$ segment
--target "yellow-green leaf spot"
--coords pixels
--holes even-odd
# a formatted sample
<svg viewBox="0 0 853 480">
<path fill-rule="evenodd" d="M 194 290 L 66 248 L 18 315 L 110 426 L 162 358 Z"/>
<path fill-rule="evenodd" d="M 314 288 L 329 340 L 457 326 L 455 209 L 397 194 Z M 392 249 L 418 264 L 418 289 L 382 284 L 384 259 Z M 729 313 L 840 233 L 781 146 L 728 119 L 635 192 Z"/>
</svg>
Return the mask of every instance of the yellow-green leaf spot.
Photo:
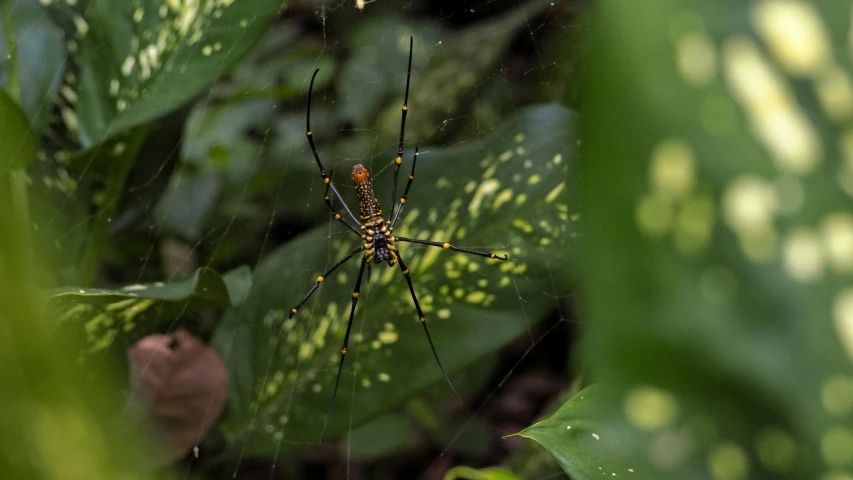
<svg viewBox="0 0 853 480">
<path fill-rule="evenodd" d="M 781 473 L 789 471 L 796 461 L 797 446 L 795 441 L 790 435 L 778 428 L 774 427 L 769 427 L 759 432 L 756 439 L 756 451 L 759 461 L 769 470 Z"/>
<path fill-rule="evenodd" d="M 744 175 L 735 179 L 727 186 L 723 196 L 723 218 L 739 237 L 745 254 L 752 261 L 769 261 L 775 253 L 776 235 L 773 225 L 773 221 L 777 208 L 776 191 L 770 183 L 756 176 Z"/>
<path fill-rule="evenodd" d="M 695 180 L 695 157 L 691 148 L 687 143 L 679 139 L 666 139 L 659 144 L 652 153 L 650 169 L 650 181 L 654 188 L 665 197 L 674 198 L 682 197 L 693 187 Z"/>
<path fill-rule="evenodd" d="M 635 218 L 639 228 L 644 234 L 654 237 L 659 237 L 667 233 L 672 225 L 674 215 L 672 206 L 669 200 L 659 195 L 646 195 L 638 202 L 635 212 Z"/>
<path fill-rule="evenodd" d="M 681 36 L 677 42 L 677 61 L 679 70 L 684 79 L 693 85 L 700 86 L 704 85 L 711 81 L 717 72 L 717 56 L 715 48 L 711 40 L 704 31 L 694 31 Z"/>
<path fill-rule="evenodd" d="M 740 480 L 748 477 L 749 469 L 749 460 L 747 455 L 743 448 L 732 442 L 726 442 L 714 447 L 709 456 L 709 466 L 712 477 L 716 480 Z"/>
<path fill-rule="evenodd" d="M 846 212 L 836 212 L 827 216 L 823 221 L 821 227 L 821 235 L 829 266 L 835 271 L 839 273 L 849 273 L 853 272 L 853 215 Z"/>
<path fill-rule="evenodd" d="M 853 83 L 848 72 L 834 64 L 824 68 L 819 75 L 814 81 L 820 103 L 830 119 L 839 122 L 846 120 L 853 114 Z"/>
<path fill-rule="evenodd" d="M 643 430 L 656 430 L 669 426 L 677 416 L 679 411 L 677 397 L 665 390 L 650 386 L 633 387 L 627 394 L 624 401 L 624 411 L 627 418 L 632 425 Z"/>
<path fill-rule="evenodd" d="M 829 413 L 834 416 L 843 417 L 853 412 L 853 377 L 842 375 L 835 375 L 824 382 L 821 388 L 821 400 L 823 408 Z"/>
<path fill-rule="evenodd" d="M 466 297 L 467 302 L 476 304 L 478 303 L 482 303 L 486 297 L 485 292 L 481 291 L 476 291 L 469 293 Z"/>
<path fill-rule="evenodd" d="M 846 473 L 842 471 L 833 471 L 823 474 L 820 478 L 820 480 L 853 480 L 853 475 Z"/>
<path fill-rule="evenodd" d="M 519 218 L 513 219 L 512 225 L 526 233 L 533 233 L 533 226 L 525 220 Z"/>
<path fill-rule="evenodd" d="M 828 33 L 816 7 L 807 2 L 784 0 L 756 2 L 752 10 L 752 20 L 759 34 L 774 55 L 790 74 L 800 76 L 813 75 L 830 61 L 832 52 Z"/>
<path fill-rule="evenodd" d="M 853 462 L 853 431 L 845 427 L 833 427 L 824 434 L 821 440 L 821 453 L 825 462 L 831 466 L 837 467 L 846 466 Z"/>
<path fill-rule="evenodd" d="M 783 77 L 775 71 L 752 40 L 745 37 L 737 37 L 727 41 L 723 49 L 725 71 L 728 87 L 746 111 L 752 133 L 767 150 L 779 168 L 790 173 L 801 175 L 812 172 L 820 162 L 823 153 L 819 138 L 805 115 L 800 109 L 792 92 Z"/>
<path fill-rule="evenodd" d="M 546 203 L 553 203 L 558 197 L 565 187 L 565 182 L 561 182 L 546 195 L 545 199 Z"/>
<path fill-rule="evenodd" d="M 396 342 L 399 338 L 399 334 L 395 331 L 386 331 L 379 332 L 378 339 L 384 344 L 390 344 Z"/>
<path fill-rule="evenodd" d="M 784 241 L 783 251 L 785 268 L 788 274 L 797 281 L 809 282 L 821 277 L 824 268 L 820 237 L 810 229 L 805 227 L 797 227 L 788 235 Z"/>
<path fill-rule="evenodd" d="M 476 192 L 473 197 L 468 206 L 469 214 L 473 217 L 478 216 L 484 198 L 491 195 L 499 189 L 500 183 L 494 179 L 489 179 L 484 181 L 477 187 Z"/>
<path fill-rule="evenodd" d="M 697 254 L 703 250 L 710 239 L 714 220 L 714 202 L 708 195 L 692 194 L 682 200 L 675 224 L 674 238 L 675 246 L 680 253 L 687 255 Z"/>
<path fill-rule="evenodd" d="M 837 334 L 842 344 L 845 348 L 849 358 L 853 361 L 853 288 L 849 287 L 836 295 L 833 306 L 833 318 Z"/>
</svg>

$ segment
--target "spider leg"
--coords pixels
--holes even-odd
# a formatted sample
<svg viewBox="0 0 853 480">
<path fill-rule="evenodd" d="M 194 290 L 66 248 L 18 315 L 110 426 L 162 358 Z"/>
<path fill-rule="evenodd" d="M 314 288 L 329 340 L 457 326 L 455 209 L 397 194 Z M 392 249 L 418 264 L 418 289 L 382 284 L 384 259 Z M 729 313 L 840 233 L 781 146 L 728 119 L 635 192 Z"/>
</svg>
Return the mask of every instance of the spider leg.
<svg viewBox="0 0 853 480">
<path fill-rule="evenodd" d="M 426 318 L 420 306 L 414 290 L 409 271 L 398 251 L 399 267 L 404 275 L 421 323 L 423 327 L 431 348 L 432 352 L 440 370 L 451 389 L 459 402 L 461 403 L 461 399 L 452 384 L 443 366 L 440 361 L 426 324 Z"/>
<path fill-rule="evenodd" d="M 392 191 L 392 201 L 391 205 L 393 206 L 397 200 L 396 195 L 399 168 L 402 162 L 405 125 L 408 108 L 408 100 L 412 63 L 413 37 L 410 37 L 410 46 L 406 87 L 404 101 L 402 108 L 402 113 L 400 135 L 398 144 L 398 148 L 394 169 Z"/>
<path fill-rule="evenodd" d="M 306 134 L 314 157 L 319 169 L 324 182 L 327 186 L 327 192 L 326 197 L 328 197 L 328 189 L 332 191 L 337 199 L 356 224 L 360 224 L 359 220 L 352 212 L 343 200 L 335 187 L 331 183 L 331 179 L 327 175 L 319 157 L 313 138 L 313 133 L 310 127 L 310 118 L 311 100 L 314 82 L 319 69 L 316 69 L 312 77 L 309 89 L 306 122 Z"/>
<path fill-rule="evenodd" d="M 339 366 L 331 400 L 326 418 L 320 436 L 319 442 L 321 443 L 332 413 L 340 381 L 349 339 L 355 311 L 358 300 L 362 278 L 367 262 L 366 258 L 363 258 L 352 295 L 352 303 L 343 344 L 341 350 L 341 356 Z"/>
<path fill-rule="evenodd" d="M 501 256 L 491 252 L 484 252 L 461 248 L 446 242 L 439 242 L 428 240 L 395 236 L 392 241 L 396 241 L 414 243 L 440 247 L 469 254 L 500 260 L 504 261 L 508 259 L 507 255 Z"/>
<path fill-rule="evenodd" d="M 418 147 L 416 147 L 414 155 L 411 173 L 410 173 L 403 196 L 400 198 L 399 203 L 396 207 L 396 210 L 392 216 L 391 227 L 393 227 L 402 211 L 406 201 L 409 191 L 411 185 L 414 179 L 414 175 L 416 163 L 419 154 L 418 151 Z"/>
<path fill-rule="evenodd" d="M 332 213 L 334 218 L 342 223 L 361 238 L 362 233 L 343 218 L 336 210 L 333 206 L 330 199 L 329 192 L 331 188 L 333 188 L 332 178 L 334 173 L 334 169 L 329 172 L 329 180 L 326 184 L 326 189 L 324 195 L 324 201 L 328 206 Z M 341 196 L 338 196 L 339 201 Z M 344 203 L 344 207 L 347 208 L 345 204 Z"/>
<path fill-rule="evenodd" d="M 342 259 L 335 264 L 318 277 L 314 284 L 308 292 L 298 304 L 290 310 L 289 318 L 292 318 L 318 288 L 325 279 L 329 275 L 351 258 L 364 249 L 364 245 L 360 245 L 349 253 Z"/>
</svg>

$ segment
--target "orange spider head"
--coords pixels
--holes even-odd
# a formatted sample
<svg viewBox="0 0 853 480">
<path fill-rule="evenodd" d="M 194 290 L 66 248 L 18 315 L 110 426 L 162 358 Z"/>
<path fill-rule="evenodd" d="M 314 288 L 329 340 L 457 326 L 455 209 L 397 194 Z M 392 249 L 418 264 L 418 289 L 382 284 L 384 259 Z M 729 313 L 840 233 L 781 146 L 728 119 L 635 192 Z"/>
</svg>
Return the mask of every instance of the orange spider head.
<svg viewBox="0 0 853 480">
<path fill-rule="evenodd" d="M 364 184 L 365 182 L 369 182 L 370 176 L 367 168 L 360 164 L 358 164 L 353 167 L 352 172 L 352 179 L 356 185 Z"/>
</svg>

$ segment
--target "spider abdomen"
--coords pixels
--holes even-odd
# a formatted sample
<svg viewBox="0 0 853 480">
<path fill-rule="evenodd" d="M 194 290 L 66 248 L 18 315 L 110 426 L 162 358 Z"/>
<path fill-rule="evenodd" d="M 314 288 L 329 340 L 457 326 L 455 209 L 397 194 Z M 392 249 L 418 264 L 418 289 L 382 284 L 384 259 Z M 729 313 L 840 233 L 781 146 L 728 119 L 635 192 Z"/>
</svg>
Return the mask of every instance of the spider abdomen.
<svg viewBox="0 0 853 480">
<path fill-rule="evenodd" d="M 373 191 L 372 185 L 368 169 L 360 164 L 356 164 L 352 170 L 352 178 L 355 185 L 357 194 L 359 201 L 360 214 L 362 221 L 371 222 L 376 222 L 382 218 L 382 211 Z"/>
</svg>

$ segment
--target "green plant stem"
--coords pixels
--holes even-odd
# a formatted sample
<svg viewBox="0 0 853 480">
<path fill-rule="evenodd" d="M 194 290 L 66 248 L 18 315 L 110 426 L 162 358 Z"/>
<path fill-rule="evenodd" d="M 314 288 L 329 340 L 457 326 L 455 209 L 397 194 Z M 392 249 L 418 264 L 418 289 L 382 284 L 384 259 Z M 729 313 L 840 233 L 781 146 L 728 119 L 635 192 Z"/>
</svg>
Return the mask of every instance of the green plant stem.
<svg viewBox="0 0 853 480">
<path fill-rule="evenodd" d="M 25 169 L 21 168 L 9 171 L 8 181 L 11 205 L 17 214 L 15 219 L 18 223 L 18 231 L 22 244 L 25 245 L 25 255 L 29 258 L 32 254 L 32 237 L 30 229 L 32 224 L 29 206 L 29 199 L 27 177 Z"/>
</svg>

